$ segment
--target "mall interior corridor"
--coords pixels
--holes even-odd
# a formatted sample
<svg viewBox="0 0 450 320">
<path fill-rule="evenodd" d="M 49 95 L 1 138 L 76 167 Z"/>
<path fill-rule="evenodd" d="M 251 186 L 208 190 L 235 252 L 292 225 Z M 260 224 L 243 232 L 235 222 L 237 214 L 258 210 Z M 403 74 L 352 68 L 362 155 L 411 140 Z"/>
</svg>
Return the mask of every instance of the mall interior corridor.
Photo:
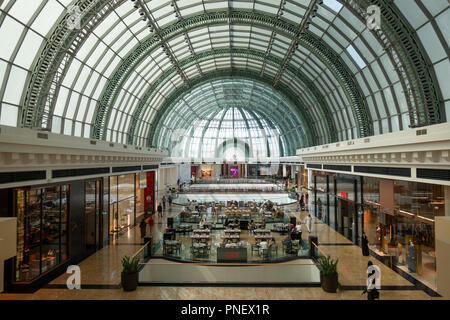
<svg viewBox="0 0 450 320">
<path fill-rule="evenodd" d="M 167 308 L 169 318 L 192 301 L 219 300 L 288 300 L 325 302 L 329 300 L 382 300 L 424 301 L 436 305 L 450 300 L 450 20 L 450 0 L 0 0 L 0 301 L 28 303 L 33 300 L 63 301 L 116 300 L 170 300 L 176 308 Z"/>
<path fill-rule="evenodd" d="M 361 294 L 366 284 L 366 274 L 365 269 L 368 260 L 372 260 L 381 267 L 382 277 L 381 299 L 392 300 L 415 299 L 419 300 L 444 299 L 424 291 L 422 286 L 417 286 L 407 280 L 399 274 L 372 257 L 362 257 L 361 248 L 352 244 L 349 240 L 319 220 L 314 217 L 312 227 L 311 234 L 322 239 L 319 248 L 332 257 L 339 257 L 339 280 L 341 288 L 337 294 L 326 293 L 319 286 L 315 287 L 234 287 L 222 288 L 214 286 L 210 287 L 192 287 L 188 285 L 178 286 L 140 286 L 135 292 L 125 292 L 120 288 L 121 256 L 135 254 L 142 246 L 139 232 L 136 227 L 118 237 L 111 244 L 97 252 L 80 263 L 82 288 L 87 290 L 67 290 L 66 282 L 68 275 L 64 274 L 32 294 L 2 294 L 2 299 L 85 299 L 89 300 L 118 299 L 180 299 L 195 300 L 216 299 L 249 300 L 298 299 L 302 300 L 315 299 L 332 299 L 365 300 L 365 296 Z M 161 237 L 166 225 L 166 219 L 156 219 L 151 232 L 156 237 Z M 292 212 L 292 216 L 303 221 L 306 217 L 307 211 Z M 177 210 L 171 209 L 163 217 L 175 216 Z M 161 259 L 156 263 L 162 263 Z"/>
</svg>

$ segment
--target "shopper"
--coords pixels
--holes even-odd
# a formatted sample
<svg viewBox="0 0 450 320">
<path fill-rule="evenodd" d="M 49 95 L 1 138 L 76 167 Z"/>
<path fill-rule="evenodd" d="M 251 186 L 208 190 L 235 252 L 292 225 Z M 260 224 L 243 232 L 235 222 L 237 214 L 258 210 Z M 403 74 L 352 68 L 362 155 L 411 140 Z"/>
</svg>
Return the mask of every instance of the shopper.
<svg viewBox="0 0 450 320">
<path fill-rule="evenodd" d="M 260 242 L 259 247 L 259 252 L 260 256 L 263 256 L 265 251 L 269 250 L 268 249 L 268 242 L 265 240 L 264 240 Z"/>
<path fill-rule="evenodd" d="M 145 219 L 146 218 L 142 219 L 139 225 L 141 234 L 141 237 L 143 240 L 146 235 L 146 232 L 147 224 L 145 220 Z"/>
<path fill-rule="evenodd" d="M 363 294 L 367 293 L 368 295 L 368 300 L 372 300 L 379 299 L 380 295 L 379 296 L 379 291 L 375 288 L 371 289 L 367 288 L 361 293 Z M 375 272 L 375 270 L 371 271 L 373 272 L 368 273 L 368 277 L 370 280 L 370 278 Z M 368 268 L 374 264 L 370 261 L 368 261 Z M 375 285 L 375 279 L 372 280 L 372 285 Z M 369 287 L 369 282 L 368 285 Z"/>
<path fill-rule="evenodd" d="M 162 198 L 162 203 L 164 212 L 166 209 L 166 199 L 165 194 Z"/>
<path fill-rule="evenodd" d="M 302 192 L 300 199 L 300 208 L 302 211 L 305 210 L 305 198 L 303 193 Z"/>
<path fill-rule="evenodd" d="M 311 229 L 312 219 L 310 214 L 308 212 L 308 216 L 306 218 L 305 224 L 309 233 L 311 233 Z"/>
<path fill-rule="evenodd" d="M 173 200 L 171 195 L 168 196 L 169 207 L 171 207 L 172 203 L 172 199 Z"/>
<path fill-rule="evenodd" d="M 361 241 L 362 252 L 363 256 L 369 256 L 369 252 L 368 241 L 367 235 L 363 232 L 362 236 Z"/>
<path fill-rule="evenodd" d="M 147 208 L 147 213 L 150 217 L 153 213 L 153 208 L 151 204 L 149 204 Z"/>
<path fill-rule="evenodd" d="M 163 208 L 160 202 L 157 208 L 158 213 L 158 217 L 162 218 L 163 214 L 162 216 L 163 210 Z"/>
</svg>

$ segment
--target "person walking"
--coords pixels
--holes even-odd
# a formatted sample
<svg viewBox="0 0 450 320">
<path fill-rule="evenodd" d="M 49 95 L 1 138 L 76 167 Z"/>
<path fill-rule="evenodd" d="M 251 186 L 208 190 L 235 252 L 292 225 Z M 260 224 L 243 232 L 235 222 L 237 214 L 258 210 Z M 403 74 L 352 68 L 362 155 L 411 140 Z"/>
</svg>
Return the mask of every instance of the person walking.
<svg viewBox="0 0 450 320">
<path fill-rule="evenodd" d="M 145 218 L 143 218 L 140 223 L 139 225 L 140 229 L 141 237 L 143 240 L 146 235 L 146 232 L 147 224 L 145 220 Z"/>
<path fill-rule="evenodd" d="M 153 208 L 151 204 L 149 204 L 147 208 L 146 215 L 147 213 L 150 217 L 153 213 Z"/>
<path fill-rule="evenodd" d="M 380 297 L 379 292 L 376 287 L 373 287 L 373 289 L 369 289 L 369 279 L 377 272 L 374 270 L 370 271 L 372 272 L 368 272 L 368 281 L 367 288 L 361 293 L 363 294 L 367 293 L 368 294 L 367 298 L 369 299 L 367 300 L 372 300 L 379 299 Z M 373 265 L 374 264 L 370 261 L 368 261 L 368 268 Z M 371 286 L 375 286 L 376 281 L 377 280 L 373 279 L 371 284 L 373 285 Z"/>
<path fill-rule="evenodd" d="M 367 235 L 363 232 L 361 240 L 361 244 L 362 252 L 363 256 L 369 256 L 369 252 L 368 241 Z"/>
<path fill-rule="evenodd" d="M 303 211 L 305 207 L 305 198 L 303 193 L 302 192 L 300 199 L 300 209 Z"/>
<path fill-rule="evenodd" d="M 171 195 L 168 195 L 169 208 L 170 206 L 171 208 L 172 202 L 173 200 Z"/>
<path fill-rule="evenodd" d="M 166 209 L 166 199 L 165 194 L 162 198 L 162 203 L 164 212 Z"/>
<path fill-rule="evenodd" d="M 162 215 L 163 211 L 163 208 L 161 204 L 162 203 L 159 203 L 157 209 L 158 213 L 158 217 L 162 218 L 163 214 Z M 161 223 L 160 221 L 159 223 Z"/>
<path fill-rule="evenodd" d="M 311 227 L 312 219 L 310 214 L 308 212 L 308 216 L 306 218 L 305 224 L 309 233 L 311 233 Z"/>
</svg>

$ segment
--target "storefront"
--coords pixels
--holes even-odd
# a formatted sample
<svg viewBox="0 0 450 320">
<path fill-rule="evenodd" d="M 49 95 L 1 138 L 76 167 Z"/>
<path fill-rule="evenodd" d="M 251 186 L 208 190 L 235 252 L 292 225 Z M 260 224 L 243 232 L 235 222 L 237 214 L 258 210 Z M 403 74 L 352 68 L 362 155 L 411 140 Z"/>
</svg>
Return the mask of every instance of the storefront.
<svg viewBox="0 0 450 320">
<path fill-rule="evenodd" d="M 110 232 L 113 234 L 120 234 L 135 223 L 136 219 L 136 174 L 129 174 L 116 176 L 112 176 L 109 178 L 110 188 Z"/>
<path fill-rule="evenodd" d="M 434 217 L 445 215 L 444 186 L 438 185 L 357 176 L 312 170 L 313 186 L 313 204 L 311 208 L 315 216 L 332 227 L 354 243 L 359 245 L 363 231 L 367 235 L 370 249 L 384 262 L 392 267 L 396 267 L 419 280 L 432 289 L 436 290 L 436 277 L 434 227 Z"/>
<path fill-rule="evenodd" d="M 313 187 L 313 204 L 312 209 L 315 216 L 332 227 L 354 243 L 356 244 L 360 243 L 362 232 L 361 204 L 358 197 L 360 188 L 360 177 L 344 174 L 331 173 L 314 170 L 312 171 Z"/>
<path fill-rule="evenodd" d="M 364 194 L 364 228 L 368 237 L 370 249 L 377 254 L 385 259 L 387 264 L 394 266 L 418 279 L 431 288 L 436 290 L 436 269 L 434 229 L 434 222 L 435 216 L 445 216 L 444 186 L 422 183 L 371 178 L 364 178 L 364 190 L 368 190 Z"/>
<path fill-rule="evenodd" d="M 69 191 L 69 185 L 51 186 L 14 189 L 14 216 L 17 217 L 17 255 L 14 260 L 12 283 L 29 283 L 58 266 L 68 259 L 68 222 L 69 202 L 70 198 Z"/>
</svg>

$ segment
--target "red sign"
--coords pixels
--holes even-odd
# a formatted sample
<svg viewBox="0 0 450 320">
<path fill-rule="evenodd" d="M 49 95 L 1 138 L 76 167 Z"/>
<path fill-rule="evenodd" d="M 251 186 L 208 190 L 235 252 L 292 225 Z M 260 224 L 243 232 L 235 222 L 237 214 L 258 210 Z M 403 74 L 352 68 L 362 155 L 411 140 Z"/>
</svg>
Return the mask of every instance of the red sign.
<svg viewBox="0 0 450 320">
<path fill-rule="evenodd" d="M 223 255 L 227 258 L 237 258 L 239 257 L 239 253 L 237 252 L 227 252 Z"/>
<path fill-rule="evenodd" d="M 340 193 L 342 198 L 347 199 L 348 195 L 348 193 L 346 192 L 342 192 Z"/>
</svg>

